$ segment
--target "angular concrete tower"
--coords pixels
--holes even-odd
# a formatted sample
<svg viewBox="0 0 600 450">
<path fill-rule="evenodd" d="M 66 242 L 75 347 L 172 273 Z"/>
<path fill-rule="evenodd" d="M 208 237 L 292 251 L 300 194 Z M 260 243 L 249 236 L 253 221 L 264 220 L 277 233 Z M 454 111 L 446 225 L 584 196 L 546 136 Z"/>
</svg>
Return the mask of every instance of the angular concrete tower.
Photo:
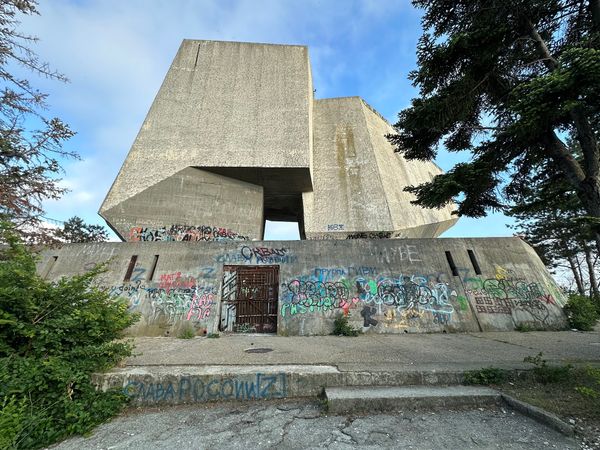
<svg viewBox="0 0 600 450">
<path fill-rule="evenodd" d="M 436 237 L 455 223 L 450 207 L 439 210 L 426 210 L 410 204 L 411 195 L 403 191 L 404 186 L 425 182 L 441 172 L 433 163 L 407 161 L 393 151 L 385 136 L 394 129 L 359 97 L 314 100 L 308 49 L 303 46 L 184 40 L 121 169 L 99 211 L 119 237 L 129 241 L 263 239 L 264 220 L 299 221 L 301 237 L 312 239 L 330 239 L 396 237 Z"/>
</svg>

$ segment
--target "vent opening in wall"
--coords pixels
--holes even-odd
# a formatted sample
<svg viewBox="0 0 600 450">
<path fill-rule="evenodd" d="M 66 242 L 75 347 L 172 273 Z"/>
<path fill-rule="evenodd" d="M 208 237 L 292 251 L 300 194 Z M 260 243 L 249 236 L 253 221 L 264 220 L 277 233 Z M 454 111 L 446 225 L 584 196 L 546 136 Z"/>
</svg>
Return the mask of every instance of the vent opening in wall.
<svg viewBox="0 0 600 450">
<path fill-rule="evenodd" d="M 124 278 L 124 282 L 127 282 L 131 280 L 131 277 L 137 261 L 138 256 L 137 255 L 133 255 L 130 260 L 130 262 L 126 273 Z"/>
<path fill-rule="evenodd" d="M 481 270 L 476 257 L 473 251 L 471 250 L 467 250 L 470 259 L 473 267 L 477 275 L 481 275 Z"/>
<path fill-rule="evenodd" d="M 157 265 L 159 257 L 159 255 L 154 255 L 153 263 L 152 263 L 150 271 L 147 279 L 148 281 L 152 281 L 153 280 Z"/>
<path fill-rule="evenodd" d="M 452 272 L 453 276 L 458 276 L 459 274 L 456 266 L 453 260 L 453 258 L 450 251 L 445 251 L 446 258 Z"/>
<path fill-rule="evenodd" d="M 58 256 L 52 256 L 49 261 L 47 265 L 46 269 L 44 272 L 43 278 L 47 278 L 49 275 L 52 269 L 58 258 Z"/>
</svg>

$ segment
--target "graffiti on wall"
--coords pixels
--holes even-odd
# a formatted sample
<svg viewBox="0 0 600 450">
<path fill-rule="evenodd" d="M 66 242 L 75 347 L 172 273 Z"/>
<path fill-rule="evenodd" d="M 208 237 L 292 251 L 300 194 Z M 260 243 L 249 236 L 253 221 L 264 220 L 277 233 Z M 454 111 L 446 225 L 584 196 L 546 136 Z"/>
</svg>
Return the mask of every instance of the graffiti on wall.
<svg viewBox="0 0 600 450">
<path fill-rule="evenodd" d="M 388 325 L 393 321 L 407 323 L 423 317 L 423 313 L 428 312 L 434 323 L 445 325 L 449 323 L 455 310 L 452 301 L 456 302 L 456 293 L 446 282 L 431 283 L 428 278 L 416 275 L 402 275 L 394 277 L 383 276 L 375 277 L 356 276 L 352 278 L 343 278 L 333 281 L 331 273 L 342 273 L 340 272 L 326 272 L 321 268 L 316 268 L 311 275 L 293 279 L 283 284 L 281 311 L 283 317 L 301 314 L 339 310 L 346 316 L 353 309 L 359 309 L 365 327 L 375 327 L 380 321 L 374 317 L 380 315 L 386 318 L 382 323 Z M 323 274 L 331 281 L 321 281 Z"/>
<path fill-rule="evenodd" d="M 180 321 L 191 321 L 195 323 L 208 319 L 211 315 L 213 306 L 216 302 L 216 289 L 214 285 L 201 282 L 195 277 L 176 272 L 161 275 L 158 282 L 145 284 L 143 280 L 139 278 L 130 282 L 106 288 L 110 295 L 124 298 L 128 300 L 130 309 L 134 311 L 138 311 L 150 322 L 163 320 L 170 324 Z M 206 274 L 206 270 L 201 270 L 201 274 Z"/>
<path fill-rule="evenodd" d="M 129 235 L 129 241 L 135 242 L 142 241 L 230 241 L 249 240 L 249 237 L 241 235 L 229 229 L 204 225 L 195 226 L 181 225 L 173 225 L 169 228 L 163 227 L 159 228 L 137 227 L 131 227 Z"/>
<path fill-rule="evenodd" d="M 196 377 L 183 377 L 174 382 L 146 382 L 135 380 L 129 381 L 123 389 L 124 394 L 139 403 L 170 402 L 174 403 L 193 402 L 202 402 L 222 400 L 247 400 L 287 398 L 287 378 L 285 373 L 269 374 L 257 373 L 257 375 L 207 379 Z"/>
<path fill-rule="evenodd" d="M 297 262 L 298 258 L 288 248 L 282 247 L 277 248 L 271 247 L 244 245 L 238 251 L 215 256 L 215 261 L 220 264 L 289 264 Z"/>
<path fill-rule="evenodd" d="M 523 279 L 513 278 L 509 272 L 497 270 L 495 277 L 486 279 L 478 278 L 465 278 L 465 291 L 473 300 L 474 307 L 479 314 L 498 314 L 511 315 L 517 311 L 528 313 L 535 322 L 546 323 L 550 315 L 550 306 L 556 306 L 554 298 L 542 290 L 538 283 L 527 281 Z"/>
<path fill-rule="evenodd" d="M 381 231 L 379 232 L 357 232 L 347 235 L 345 239 L 388 239 L 399 238 L 404 237 L 402 232 Z"/>
</svg>

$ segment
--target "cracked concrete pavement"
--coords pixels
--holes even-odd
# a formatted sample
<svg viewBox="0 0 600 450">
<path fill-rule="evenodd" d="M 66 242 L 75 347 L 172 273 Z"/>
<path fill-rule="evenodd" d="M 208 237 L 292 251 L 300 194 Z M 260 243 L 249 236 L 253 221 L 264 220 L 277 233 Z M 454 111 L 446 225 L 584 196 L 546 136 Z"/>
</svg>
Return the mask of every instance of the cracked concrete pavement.
<svg viewBox="0 0 600 450">
<path fill-rule="evenodd" d="M 458 449 L 491 448 L 514 449 L 546 449 L 550 448 L 571 449 L 580 448 L 576 441 L 544 426 L 507 408 L 494 407 L 471 410 L 448 410 L 444 411 L 406 410 L 374 415 L 328 415 L 322 412 L 320 403 L 314 401 L 274 401 L 250 403 L 223 403 L 210 406 L 187 406 L 158 409 L 131 410 L 97 429 L 91 437 L 72 438 L 54 447 L 61 450 L 98 449 L 203 449 L 216 448 L 239 449 L 291 449 L 324 448 L 344 449 L 355 448 L 404 448 L 427 449 L 451 448 Z"/>
<path fill-rule="evenodd" d="M 332 365 L 341 370 L 368 370 L 438 369 L 466 369 L 491 366 L 509 368 L 532 367 L 523 363 L 523 358 L 543 352 L 545 360 L 560 362 L 600 362 L 600 331 L 590 332 L 498 332 L 442 334 L 365 335 L 352 338 L 332 336 L 292 337 L 251 334 L 222 335 L 219 339 L 196 338 L 188 340 L 164 337 L 144 337 L 135 339 L 137 356 L 129 358 L 125 364 L 130 366 L 177 365 L 270 365 L 277 364 Z M 257 347 L 273 349 L 266 353 L 248 353 L 244 350 Z"/>
</svg>

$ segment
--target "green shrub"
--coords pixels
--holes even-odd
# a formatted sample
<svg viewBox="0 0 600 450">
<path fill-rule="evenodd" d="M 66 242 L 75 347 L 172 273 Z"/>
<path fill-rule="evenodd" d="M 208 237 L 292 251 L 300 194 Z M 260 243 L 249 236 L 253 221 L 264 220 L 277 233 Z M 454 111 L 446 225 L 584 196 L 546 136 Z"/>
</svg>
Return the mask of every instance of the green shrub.
<svg viewBox="0 0 600 450">
<path fill-rule="evenodd" d="M 339 336 L 357 336 L 362 333 L 362 331 L 351 326 L 348 322 L 348 318 L 344 315 L 340 315 L 334 319 L 334 328 L 331 334 Z"/>
<path fill-rule="evenodd" d="M 530 324 L 524 323 L 520 323 L 515 327 L 515 331 L 522 332 L 528 332 L 535 331 L 534 326 L 533 328 Z"/>
<path fill-rule="evenodd" d="M 584 331 L 591 331 L 595 325 L 599 317 L 599 315 L 595 304 L 589 297 L 578 295 L 570 295 L 567 303 L 564 308 L 564 310 L 568 318 L 571 328 L 573 328 Z"/>
<path fill-rule="evenodd" d="M 189 326 L 182 328 L 178 335 L 178 338 L 183 339 L 191 339 L 195 337 L 196 335 L 195 330 L 190 326 Z"/>
<path fill-rule="evenodd" d="M 464 373 L 464 383 L 467 384 L 485 385 L 496 384 L 501 384 L 506 380 L 507 376 L 507 372 L 501 369 L 491 367 L 478 370 L 468 371 Z"/>
<path fill-rule="evenodd" d="M 529 356 L 524 358 L 524 362 L 532 363 L 535 366 L 533 370 L 536 381 L 545 384 L 554 383 L 558 383 L 566 381 L 569 379 L 573 366 L 571 365 L 549 366 L 544 358 L 543 360 L 543 353 L 541 352 L 534 356 Z"/>
<path fill-rule="evenodd" d="M 24 247 L 4 224 L 0 224 L 0 239 L 9 244 L 0 253 L 0 447 L 31 449 L 49 445 L 72 434 L 83 434 L 118 412 L 126 401 L 126 397 L 119 391 L 98 392 L 90 381 L 92 373 L 110 368 L 123 358 L 131 354 L 132 344 L 121 339 L 123 330 L 135 322 L 136 317 L 130 314 L 125 301 L 112 299 L 107 292 L 95 287 L 95 278 L 104 269 L 100 266 L 85 274 L 63 279 L 55 283 L 48 282 L 37 275 L 35 257 Z"/>
<path fill-rule="evenodd" d="M 594 387 L 584 386 L 579 386 L 575 388 L 578 392 L 585 396 L 595 399 L 600 397 L 600 368 L 586 367 L 586 373 Z"/>
<path fill-rule="evenodd" d="M 220 334 L 218 333 L 208 333 L 206 337 L 211 339 L 214 338 L 220 338 Z"/>
</svg>

